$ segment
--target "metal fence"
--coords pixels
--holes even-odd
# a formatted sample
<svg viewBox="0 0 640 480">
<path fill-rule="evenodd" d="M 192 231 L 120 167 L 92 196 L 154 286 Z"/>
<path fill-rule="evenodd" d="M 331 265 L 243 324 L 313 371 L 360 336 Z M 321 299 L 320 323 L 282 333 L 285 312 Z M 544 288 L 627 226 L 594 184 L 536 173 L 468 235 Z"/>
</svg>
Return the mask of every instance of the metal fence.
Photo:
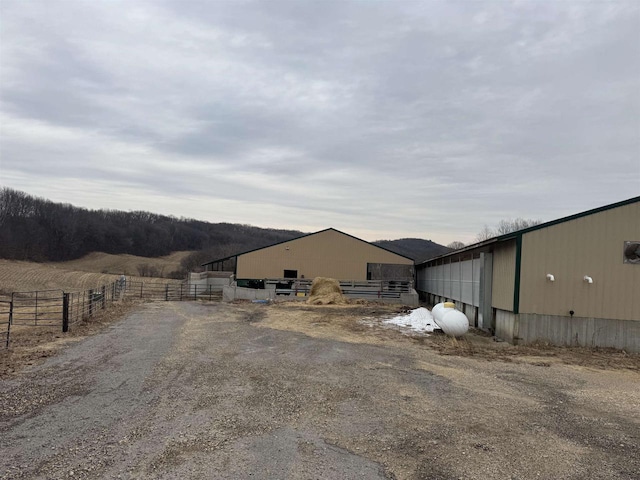
<svg viewBox="0 0 640 480">
<path fill-rule="evenodd" d="M 0 328 L 2 332 L 0 339 L 4 339 L 5 326 L 6 324 L 6 337 L 5 346 L 8 347 L 10 331 L 12 325 L 61 327 L 63 332 L 67 332 L 70 326 L 93 316 L 116 301 L 127 299 L 135 299 L 149 301 L 222 300 L 222 288 L 210 285 L 193 285 L 183 282 L 167 282 L 117 281 L 97 288 L 76 292 L 65 292 L 61 290 L 14 292 L 11 296 L 11 301 L 0 301 Z"/>
<path fill-rule="evenodd" d="M 211 285 L 200 285 L 181 282 L 160 283 L 154 282 L 128 281 L 122 291 L 123 298 L 141 299 L 152 301 L 167 301 L 204 300 L 220 300 L 222 297 L 222 288 Z"/>
<path fill-rule="evenodd" d="M 377 299 L 394 298 L 400 298 L 401 294 L 411 292 L 413 288 L 412 281 L 406 281 L 367 280 L 369 281 L 340 281 L 340 288 L 345 296 L 353 298 L 360 298 L 373 300 Z M 286 279 L 268 279 L 263 281 L 263 285 L 259 285 L 258 288 L 275 288 L 276 295 L 299 296 L 308 296 L 311 289 L 312 279 Z M 237 280 L 239 287 L 244 280 Z M 250 281 L 245 279 L 245 281 L 249 287 Z"/>
<path fill-rule="evenodd" d="M 11 296 L 11 301 L 13 305 L 13 313 L 12 324 L 17 325 L 52 326 L 60 323 L 63 307 L 63 290 L 45 290 L 43 291 L 13 292 Z"/>
<path fill-rule="evenodd" d="M 13 303 L 10 301 L 0 300 L 0 338 L 2 338 L 6 348 L 8 348 L 10 339 L 10 332 L 12 321 L 13 307 Z"/>
<path fill-rule="evenodd" d="M 90 289 L 79 292 L 64 293 L 62 315 L 63 331 L 67 331 L 69 325 L 79 322 L 92 316 L 100 310 L 104 310 L 109 305 L 121 297 L 120 292 L 119 282 L 115 282 L 95 289 Z"/>
</svg>

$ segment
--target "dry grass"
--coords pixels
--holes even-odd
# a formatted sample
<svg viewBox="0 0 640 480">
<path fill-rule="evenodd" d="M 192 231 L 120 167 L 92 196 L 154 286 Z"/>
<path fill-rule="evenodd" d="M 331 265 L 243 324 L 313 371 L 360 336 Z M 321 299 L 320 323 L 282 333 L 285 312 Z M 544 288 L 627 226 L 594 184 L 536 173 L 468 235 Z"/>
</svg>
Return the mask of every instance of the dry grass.
<svg viewBox="0 0 640 480">
<path fill-rule="evenodd" d="M 536 343 L 528 345 L 514 345 L 504 342 L 497 342 L 491 337 L 479 330 L 472 329 L 464 336 L 457 339 L 441 334 L 435 334 L 427 338 L 423 336 L 416 335 L 412 336 L 413 340 L 418 343 L 428 345 L 443 355 L 450 355 L 481 358 L 487 360 L 494 360 L 513 363 L 521 363 L 547 367 L 558 363 L 563 364 L 606 369 L 626 369 L 640 372 L 640 355 L 608 348 L 566 347 L 555 346 L 545 343 Z"/>
<path fill-rule="evenodd" d="M 139 274 L 137 267 L 141 264 L 146 264 L 160 272 L 165 276 L 174 271 L 180 269 L 180 262 L 193 252 L 189 251 L 179 251 L 163 257 L 151 258 L 125 254 L 115 255 L 99 252 L 93 252 L 80 259 L 64 262 L 50 264 L 68 270 L 83 271 L 97 273 L 117 274 L 118 275 L 124 274 L 128 276 Z"/>
<path fill-rule="evenodd" d="M 121 275 L 97 273 L 86 271 L 75 271 L 65 267 L 65 265 L 74 266 L 70 264 L 44 264 L 0 259 L 0 299 L 5 298 L 15 292 L 52 290 L 79 291 L 99 287 L 117 280 Z M 131 280 L 136 281 L 165 283 L 169 280 L 147 277 L 127 276 Z"/>
<path fill-rule="evenodd" d="M 246 309 L 263 309 L 265 318 L 257 325 L 276 329 L 297 331 L 313 337 L 332 338 L 347 342 L 377 344 L 385 343 L 403 345 L 407 348 L 430 349 L 437 351 L 441 355 L 473 358 L 485 361 L 495 361 L 546 367 L 559 364 L 570 365 L 580 368 L 612 370 L 628 370 L 640 372 L 640 354 L 632 354 L 613 349 L 574 347 L 562 347 L 539 343 L 531 345 L 512 345 L 505 342 L 498 342 L 481 330 L 472 329 L 462 337 L 457 339 L 441 333 L 433 333 L 428 336 L 416 333 L 409 333 L 400 329 L 382 325 L 382 320 L 394 316 L 406 308 L 396 305 L 377 305 L 373 302 L 358 304 L 317 306 L 295 302 L 284 302 L 266 306 L 247 305 Z"/>
<path fill-rule="evenodd" d="M 58 289 L 75 291 L 91 288 L 110 283 L 117 279 L 119 275 L 109 275 L 105 274 L 71 271 L 55 265 L 6 260 L 0 260 L 0 295 L 9 295 L 13 292 L 41 290 L 51 290 Z"/>
</svg>

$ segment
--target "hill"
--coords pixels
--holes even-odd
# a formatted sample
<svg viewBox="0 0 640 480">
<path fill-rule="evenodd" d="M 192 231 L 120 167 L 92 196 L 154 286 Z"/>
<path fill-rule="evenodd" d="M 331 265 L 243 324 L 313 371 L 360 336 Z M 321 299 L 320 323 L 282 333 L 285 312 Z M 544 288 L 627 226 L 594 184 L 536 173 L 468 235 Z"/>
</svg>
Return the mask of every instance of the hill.
<svg viewBox="0 0 640 480">
<path fill-rule="evenodd" d="M 429 240 L 414 238 L 406 238 L 395 240 L 379 240 L 372 243 L 399 254 L 414 259 L 417 263 L 451 251 L 448 247 L 436 243 Z"/>
<path fill-rule="evenodd" d="M 59 262 L 51 264 L 53 266 L 73 271 L 109 274 L 141 275 L 159 277 L 166 277 L 181 269 L 181 265 L 185 258 L 189 257 L 193 252 L 189 251 L 183 252 L 175 252 L 166 256 L 153 258 L 124 254 L 117 255 L 100 252 L 93 252 L 79 259 L 65 262 Z"/>
<path fill-rule="evenodd" d="M 96 272 L 123 273 L 182 278 L 186 272 L 195 269 L 207 261 L 270 245 L 304 235 L 301 231 L 264 228 L 247 225 L 224 223 L 212 223 L 186 218 L 179 218 L 140 211 L 91 210 L 51 201 L 8 188 L 1 188 L 0 193 L 0 258 L 41 262 L 78 262 L 64 267 Z M 446 247 L 427 240 L 411 238 L 396 240 L 383 240 L 372 243 L 419 261 L 450 251 Z M 153 263 L 148 257 L 166 260 Z M 145 264 L 152 270 L 138 271 Z M 128 254 L 137 258 L 115 257 Z"/>
<path fill-rule="evenodd" d="M 6 260 L 0 259 L 0 296 L 6 296 L 14 292 L 19 292 L 41 290 L 59 290 L 74 291 L 97 287 L 117 280 L 120 275 L 111 275 L 105 274 L 73 271 L 54 265 L 29 262 Z"/>
<path fill-rule="evenodd" d="M 139 211 L 130 212 L 107 210 L 90 210 L 31 196 L 26 193 L 3 187 L 0 191 L 0 258 L 42 262 L 75 260 L 93 252 L 102 252 L 115 255 L 126 254 L 147 257 L 161 257 L 180 251 L 210 250 L 215 255 L 225 256 L 230 248 L 239 251 L 257 248 L 293 238 L 304 234 L 298 231 L 261 228 L 252 226 L 226 223 L 212 223 Z"/>
</svg>

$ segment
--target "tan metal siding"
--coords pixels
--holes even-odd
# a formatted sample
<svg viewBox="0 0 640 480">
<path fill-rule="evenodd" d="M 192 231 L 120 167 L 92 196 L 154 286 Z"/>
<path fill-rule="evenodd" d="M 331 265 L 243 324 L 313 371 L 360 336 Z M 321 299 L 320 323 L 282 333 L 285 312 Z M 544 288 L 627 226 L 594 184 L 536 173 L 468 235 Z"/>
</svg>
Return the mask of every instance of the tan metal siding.
<svg viewBox="0 0 640 480">
<path fill-rule="evenodd" d="M 237 278 L 281 278 L 285 270 L 297 270 L 298 277 L 313 278 L 317 276 L 325 276 L 345 280 L 367 280 L 367 263 L 379 263 L 413 265 L 413 261 L 334 230 L 328 230 L 238 256 L 237 265 Z"/>
<path fill-rule="evenodd" d="M 500 244 L 494 249 L 493 256 L 492 289 L 492 307 L 508 311 L 513 311 L 514 288 L 515 282 L 516 246 L 515 240 Z"/>
<path fill-rule="evenodd" d="M 640 265 L 623 264 L 623 245 L 626 240 L 640 240 L 640 202 L 597 213 L 523 234 L 520 312 L 550 315 L 568 315 L 572 309 L 577 317 L 617 319 L 622 320 L 640 320 Z M 586 283 L 582 278 L 586 275 L 593 277 L 593 284 Z M 548 273 L 553 274 L 556 281 L 551 282 L 545 278 Z"/>
</svg>

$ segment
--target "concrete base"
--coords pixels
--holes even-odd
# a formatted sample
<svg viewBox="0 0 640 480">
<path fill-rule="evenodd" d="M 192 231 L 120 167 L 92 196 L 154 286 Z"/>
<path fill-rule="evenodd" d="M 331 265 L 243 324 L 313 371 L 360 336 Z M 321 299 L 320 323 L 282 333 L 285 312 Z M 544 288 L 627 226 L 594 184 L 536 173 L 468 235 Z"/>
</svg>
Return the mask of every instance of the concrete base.
<svg viewBox="0 0 640 480">
<path fill-rule="evenodd" d="M 495 336 L 510 343 L 517 343 L 517 317 L 514 313 L 498 309 L 496 310 L 495 327 Z"/>
<path fill-rule="evenodd" d="M 414 290 L 410 293 L 401 293 L 400 298 L 400 302 L 402 305 L 419 307 L 419 297 L 416 291 Z"/>
<path fill-rule="evenodd" d="M 261 289 L 254 289 L 239 287 L 232 285 L 223 287 L 223 301 L 230 302 L 236 300 L 272 300 L 276 299 L 290 301 L 306 301 L 309 297 L 301 296 L 297 296 L 293 294 L 289 295 L 276 295 L 275 288 Z M 365 297 L 360 296 L 346 295 L 349 298 L 357 299 L 362 298 L 373 301 L 391 304 L 396 304 L 414 307 L 419 307 L 419 300 L 417 292 L 415 290 L 411 293 L 402 293 L 399 298 L 387 298 Z"/>
<path fill-rule="evenodd" d="M 529 314 L 516 314 L 497 309 L 496 314 L 496 336 L 514 344 L 525 344 L 540 341 L 562 346 L 600 347 L 620 349 L 632 353 L 640 353 L 640 321 L 626 321 L 622 320 L 545 315 Z"/>
<path fill-rule="evenodd" d="M 220 290 L 225 286 L 229 286 L 232 282 L 231 273 L 227 272 L 204 272 L 202 273 L 190 273 L 188 281 L 189 285 L 193 285 L 199 290 L 205 290 L 210 286 L 215 290 Z"/>
<path fill-rule="evenodd" d="M 236 300 L 272 300 L 276 298 L 275 289 L 254 289 L 234 286 L 227 286 L 223 287 L 223 301 L 228 302 Z"/>
</svg>

